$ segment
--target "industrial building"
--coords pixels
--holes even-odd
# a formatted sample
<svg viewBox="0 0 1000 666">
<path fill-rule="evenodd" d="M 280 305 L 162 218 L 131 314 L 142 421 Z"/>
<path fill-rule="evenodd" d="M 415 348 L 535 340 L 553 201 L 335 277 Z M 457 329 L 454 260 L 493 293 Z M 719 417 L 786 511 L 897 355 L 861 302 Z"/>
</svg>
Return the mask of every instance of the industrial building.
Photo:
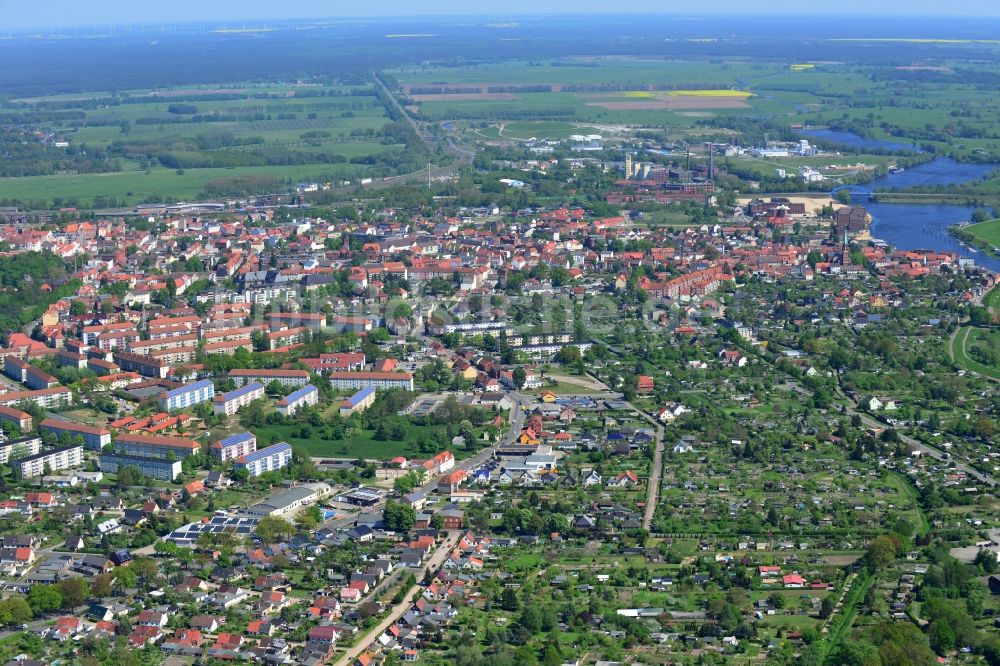
<svg viewBox="0 0 1000 666">
<path fill-rule="evenodd" d="M 292 515 L 302 508 L 313 504 L 324 497 L 328 496 L 331 492 L 330 486 L 325 483 L 307 483 L 280 490 L 260 503 L 251 506 L 242 513 L 247 515 L 261 517 L 272 515 L 277 516 L 288 516 Z"/>
</svg>

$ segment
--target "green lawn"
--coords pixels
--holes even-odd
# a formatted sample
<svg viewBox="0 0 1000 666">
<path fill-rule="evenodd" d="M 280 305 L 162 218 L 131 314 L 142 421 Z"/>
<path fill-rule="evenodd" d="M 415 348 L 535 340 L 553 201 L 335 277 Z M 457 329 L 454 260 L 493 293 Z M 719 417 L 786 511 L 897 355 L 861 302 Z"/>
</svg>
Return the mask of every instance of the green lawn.
<svg viewBox="0 0 1000 666">
<path fill-rule="evenodd" d="M 291 96 L 304 90 L 300 87 L 237 84 L 225 87 L 232 98 L 179 99 L 163 94 L 152 96 L 146 91 L 123 92 L 116 103 L 80 106 L 78 112 L 82 117 L 72 122 L 57 121 L 29 106 L 22 111 L 26 127 L 54 131 L 67 140 L 72 148 L 85 145 L 89 151 L 121 143 L 127 148 L 118 158 L 121 172 L 0 178 L 0 198 L 25 206 L 86 207 L 93 205 L 94 197 L 103 197 L 99 205 L 127 206 L 146 201 L 197 199 L 207 180 L 252 175 L 269 175 L 285 184 L 300 181 L 355 180 L 372 169 L 365 164 L 351 164 L 349 160 L 399 150 L 400 146 L 384 144 L 378 133 L 390 120 L 370 84 L 309 86 L 310 96 Z M 240 164 L 239 153 L 253 150 L 277 153 L 290 150 L 289 166 L 238 166 L 226 169 L 225 163 Z M 188 168 L 181 174 L 160 166 L 160 155 L 177 155 L 184 164 L 217 164 L 219 168 Z M 145 171 L 139 155 L 153 155 L 153 167 Z M 193 108 L 193 113 L 171 112 L 177 103 Z M 211 93 L 213 88 L 182 89 L 188 94 Z M 37 102 L 55 101 L 38 97 Z"/>
<path fill-rule="evenodd" d="M 147 173 L 135 170 L 101 174 L 81 174 L 0 178 L 0 199 L 27 201 L 50 201 L 54 195 L 66 200 L 76 199 L 80 206 L 88 206 L 96 196 L 115 198 L 120 206 L 134 205 L 153 197 L 171 197 L 177 200 L 192 200 L 204 189 L 207 180 L 249 175 L 264 175 L 293 182 L 323 179 L 327 175 L 339 178 L 353 179 L 363 172 L 364 166 L 347 164 L 333 165 L 307 165 L 188 169 L 179 174 L 174 170 L 157 167 Z M 369 144 L 351 144 L 354 149 Z"/>
<path fill-rule="evenodd" d="M 995 314 L 1000 313 L 1000 287 L 995 287 L 983 298 L 983 304 Z"/>
<path fill-rule="evenodd" d="M 769 627 L 800 630 L 818 626 L 820 622 L 818 618 L 802 614 L 804 615 L 780 615 L 766 616 L 757 623 L 759 627 Z"/>
<path fill-rule="evenodd" d="M 443 443 L 436 446 L 433 452 L 421 452 L 417 445 L 422 439 L 433 442 L 446 435 L 446 426 L 428 426 L 412 425 L 408 427 L 404 441 L 378 441 L 373 438 L 374 431 L 358 430 L 346 440 L 325 440 L 317 438 L 303 439 L 292 434 L 300 432 L 301 426 L 295 425 L 273 424 L 253 429 L 262 447 L 273 441 L 286 441 L 296 447 L 300 447 L 314 457 L 353 458 L 361 458 L 375 460 L 387 460 L 397 456 L 418 458 L 427 457 L 446 448 L 452 451 L 458 460 L 472 456 L 474 452 L 461 448 L 456 449 Z"/>
<path fill-rule="evenodd" d="M 960 329 L 955 337 L 950 350 L 953 359 L 961 367 L 969 371 L 994 379 L 1000 380 L 1000 367 L 993 365 L 985 365 L 970 356 L 969 351 L 973 346 L 978 344 L 988 349 L 997 349 L 1000 344 L 1000 332 L 968 326 Z"/>
<path fill-rule="evenodd" d="M 996 248 L 1000 247 L 1000 219 L 991 220 L 966 226 L 961 230 L 973 236 L 982 243 L 990 248 Z"/>
</svg>

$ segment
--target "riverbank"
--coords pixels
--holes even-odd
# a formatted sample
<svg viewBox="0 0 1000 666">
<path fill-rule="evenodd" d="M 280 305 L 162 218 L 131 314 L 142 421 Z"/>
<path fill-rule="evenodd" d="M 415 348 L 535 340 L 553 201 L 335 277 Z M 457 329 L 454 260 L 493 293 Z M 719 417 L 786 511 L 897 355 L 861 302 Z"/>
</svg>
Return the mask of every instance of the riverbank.
<svg viewBox="0 0 1000 666">
<path fill-rule="evenodd" d="M 949 226 L 948 231 L 956 239 L 992 256 L 1000 256 L 1000 219 L 995 219 L 973 224 L 961 224 Z"/>
<path fill-rule="evenodd" d="M 967 194 L 944 194 L 900 191 L 875 191 L 869 195 L 868 200 L 883 203 L 950 205 L 980 207 L 995 207 L 1000 206 L 1000 195 L 986 197 Z"/>
</svg>

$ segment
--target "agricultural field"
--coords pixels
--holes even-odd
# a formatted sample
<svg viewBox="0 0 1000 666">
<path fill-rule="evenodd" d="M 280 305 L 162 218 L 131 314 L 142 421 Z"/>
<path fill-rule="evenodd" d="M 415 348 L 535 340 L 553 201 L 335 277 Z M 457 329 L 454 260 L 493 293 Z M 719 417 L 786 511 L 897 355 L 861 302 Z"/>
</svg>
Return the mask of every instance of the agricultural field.
<svg viewBox="0 0 1000 666">
<path fill-rule="evenodd" d="M 402 135 L 385 132 L 391 121 L 370 84 L 349 85 L 180 87 L 166 90 L 23 98 L 5 111 L 5 138 L 13 142 L 29 136 L 35 143 L 4 166 L 0 179 L 0 200 L 55 206 L 121 206 L 150 201 L 174 201 L 206 196 L 237 196 L 306 181 L 339 183 L 366 175 L 390 175 L 405 148 Z"/>
<path fill-rule="evenodd" d="M 184 201 L 196 199 L 218 180 L 235 185 L 235 190 L 229 187 L 233 196 L 252 194 L 258 190 L 249 186 L 241 191 L 238 183 L 244 180 L 249 183 L 259 176 L 274 187 L 305 181 L 329 182 L 334 180 L 356 178 L 370 170 L 364 166 L 302 165 L 188 169 L 176 170 L 159 167 L 141 171 L 134 168 L 111 173 L 35 176 L 11 178 L 0 178 L 0 200 L 25 202 L 35 208 L 72 206 L 79 207 L 123 207 L 145 202 L 162 201 Z"/>
<path fill-rule="evenodd" d="M 697 119 L 732 113 L 789 113 L 796 103 L 813 101 L 805 92 L 792 92 L 788 103 L 773 96 L 761 97 L 743 88 L 756 78 L 781 74 L 787 70 L 783 65 L 763 65 L 744 61 L 712 62 L 630 58 L 582 58 L 534 62 L 516 61 L 459 67 L 396 68 L 390 72 L 400 83 L 401 92 L 409 98 L 421 115 L 431 119 L 446 118 L 564 118 L 585 122 L 646 124 L 655 126 L 692 124 Z"/>
<path fill-rule="evenodd" d="M 521 60 L 453 66 L 401 67 L 388 71 L 399 83 L 398 92 L 409 101 L 411 111 L 428 120 L 547 120 L 581 124 L 623 124 L 680 129 L 718 118 L 765 118 L 784 126 L 829 127 L 862 135 L 867 139 L 916 144 L 926 151 L 951 155 L 961 160 L 986 161 L 1000 154 L 994 129 L 999 119 L 989 100 L 981 96 L 981 84 L 1000 75 L 989 61 L 929 58 L 923 66 L 837 62 L 757 62 L 746 60 L 676 60 L 621 56 L 617 57 L 585 57 L 531 61 Z M 969 57 L 991 45 L 968 44 Z"/>
</svg>

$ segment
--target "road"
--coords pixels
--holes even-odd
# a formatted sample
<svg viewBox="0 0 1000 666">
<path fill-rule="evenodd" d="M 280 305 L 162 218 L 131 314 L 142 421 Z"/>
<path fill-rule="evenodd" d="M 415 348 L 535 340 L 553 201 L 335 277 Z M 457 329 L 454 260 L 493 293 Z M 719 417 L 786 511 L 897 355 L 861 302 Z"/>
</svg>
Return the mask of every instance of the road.
<svg viewBox="0 0 1000 666">
<path fill-rule="evenodd" d="M 420 584 L 416 584 L 409 589 L 401 602 L 392 607 L 391 611 L 382 621 L 363 636 L 335 662 L 336 666 L 347 666 L 367 649 L 369 645 L 373 642 L 413 606 L 415 593 L 423 589 Z M 464 532 L 459 529 L 448 533 L 447 537 L 420 570 L 416 577 L 419 581 L 429 572 L 436 572 L 443 564 Z"/>
<path fill-rule="evenodd" d="M 658 500 L 658 495 L 661 484 L 662 468 L 662 459 L 665 446 L 663 425 L 644 411 L 640 410 L 629 403 L 630 408 L 641 417 L 656 428 L 654 455 L 648 482 L 646 503 L 642 523 L 643 529 L 649 531 Z"/>
<path fill-rule="evenodd" d="M 381 88 L 383 92 L 391 102 L 397 114 L 405 120 L 430 151 L 434 152 L 439 145 L 443 145 L 450 154 L 456 158 L 457 162 L 449 171 L 453 171 L 463 165 L 471 163 L 475 156 L 475 152 L 458 147 L 454 142 L 450 133 L 445 132 L 445 139 L 443 143 L 412 117 L 399 103 L 395 96 L 385 84 L 381 77 L 376 73 L 374 78 L 375 84 Z"/>
<path fill-rule="evenodd" d="M 0 640 L 4 640 L 14 635 L 25 631 L 34 633 L 54 623 L 54 617 L 38 620 L 34 620 L 28 623 L 26 629 L 10 629 L 0 632 Z"/>
</svg>

